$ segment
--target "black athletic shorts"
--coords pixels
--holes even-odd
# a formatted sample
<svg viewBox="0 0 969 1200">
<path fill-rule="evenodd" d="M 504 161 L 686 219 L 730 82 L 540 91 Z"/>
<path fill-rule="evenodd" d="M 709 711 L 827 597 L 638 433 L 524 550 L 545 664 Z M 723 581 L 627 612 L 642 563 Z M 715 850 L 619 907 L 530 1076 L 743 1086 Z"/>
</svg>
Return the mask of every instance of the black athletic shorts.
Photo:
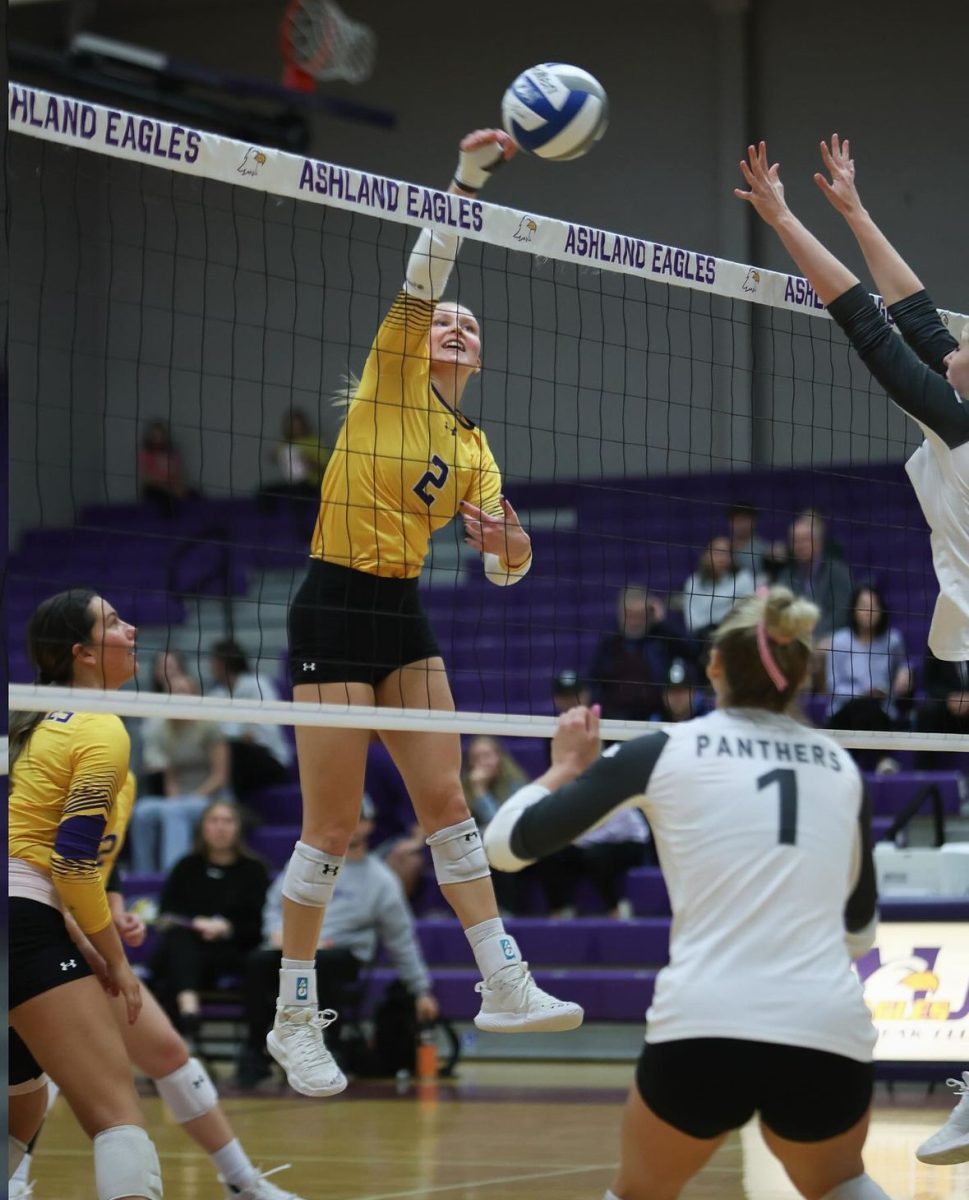
<svg viewBox="0 0 969 1200">
<path fill-rule="evenodd" d="M 8 1088 L 14 1094 L 21 1094 L 37 1090 L 46 1082 L 46 1075 L 16 1031 L 10 1027 L 8 1043 Z"/>
<path fill-rule="evenodd" d="M 314 559 L 290 607 L 288 625 L 292 683 L 360 682 L 375 686 L 394 671 L 409 664 L 441 654 L 418 595 L 418 579 L 386 578 Z"/>
<path fill-rule="evenodd" d="M 860 1120 L 871 1104 L 874 1066 L 836 1054 L 800 1047 L 736 1039 L 700 1038 L 645 1044 L 637 1066 L 636 1081 L 640 1097 L 654 1114 L 681 1132 L 696 1138 L 713 1138 L 745 1125 L 756 1113 L 767 1128 L 780 1137 L 795 1142 L 819 1142 L 846 1132 Z"/>
<path fill-rule="evenodd" d="M 10 897 L 9 902 L 9 1009 L 13 1010 L 20 1004 L 61 985 L 94 973 L 68 935 L 63 916 L 57 909 L 41 902 L 20 897 Z"/>
</svg>

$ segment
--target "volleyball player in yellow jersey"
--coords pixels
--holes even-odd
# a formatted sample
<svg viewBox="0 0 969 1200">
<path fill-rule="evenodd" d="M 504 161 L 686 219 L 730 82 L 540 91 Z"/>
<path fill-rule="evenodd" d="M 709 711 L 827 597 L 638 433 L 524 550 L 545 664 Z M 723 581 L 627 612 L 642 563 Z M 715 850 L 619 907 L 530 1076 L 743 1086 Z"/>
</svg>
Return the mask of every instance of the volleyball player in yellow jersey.
<svg viewBox="0 0 969 1200">
<path fill-rule="evenodd" d="M 500 475 L 484 434 L 460 409 L 465 386 L 482 367 L 480 329 L 472 312 L 457 303 L 440 301 L 461 240 L 456 233 L 423 230 L 410 257 L 405 283 L 380 327 L 324 477 L 320 513 L 312 541 L 310 568 L 289 612 L 290 652 L 296 701 L 449 710 L 455 708 L 441 655 L 418 596 L 418 581 L 431 534 L 461 512 L 470 544 L 483 553 L 487 578 L 502 586 L 517 582 L 531 566 L 531 542 L 510 505 L 502 499 Z M 359 816 L 369 731 L 297 727 L 297 745 L 303 801 L 303 828 L 285 875 L 283 950 L 277 1017 L 266 1043 L 296 1091 L 315 1097 L 339 1092 L 347 1082 L 324 1045 L 323 1030 L 333 1015 L 317 1012 L 314 958 L 323 914 Z M 460 738 L 452 733 L 380 732 L 403 777 L 428 840 L 442 892 L 462 922 L 483 977 L 478 1028 L 494 1031 L 571 1029 L 581 1023 L 583 1010 L 539 990 L 498 915 L 489 868 L 460 786 Z M 463 199 L 451 203 L 456 219 L 474 219 L 476 193 L 515 147 L 506 133 L 481 129 L 464 138 L 451 193 Z"/>
<path fill-rule="evenodd" d="M 134 1024 L 128 1023 L 121 998 L 112 1001 L 115 1019 L 131 1062 L 152 1081 L 172 1117 L 210 1157 L 225 1188 L 226 1200 L 301 1200 L 269 1182 L 268 1177 L 283 1167 L 263 1174 L 250 1161 L 219 1104 L 217 1091 L 203 1064 L 191 1055 L 188 1047 L 150 991 L 142 987 L 142 1008 Z M 129 772 L 126 783 L 121 789 L 103 837 L 99 867 L 105 883 L 111 915 L 122 941 L 133 948 L 142 944 L 146 936 L 145 923 L 134 913 L 126 912 L 115 865 L 122 848 L 135 798 L 135 779 Z M 96 975 L 103 978 L 106 966 L 96 950 L 75 925 L 70 934 Z M 10 1200 L 28 1196 L 28 1162 L 26 1170 L 22 1167 L 11 1181 Z"/>
<path fill-rule="evenodd" d="M 9 1136 L 11 1174 L 42 1119 L 46 1104 L 46 1071 L 59 1086 L 85 1132 L 93 1139 L 98 1200 L 156 1200 L 162 1193 L 158 1156 L 145 1128 L 125 1049 L 104 990 L 68 935 L 63 913 L 71 914 L 104 961 L 104 988 L 123 997 L 128 1022 L 135 1022 L 141 1007 L 140 985 L 129 966 L 111 916 L 98 862 L 99 848 L 128 769 L 129 738 L 120 720 L 112 715 L 61 711 L 35 714 L 13 713 L 10 720 L 9 868 L 10 926 L 9 962 L 10 1086 L 22 1095 Z M 76 589 L 45 600 L 32 615 L 28 632 L 29 650 L 41 683 L 116 689 L 132 677 L 135 669 L 135 632 L 105 600 L 88 590 Z"/>
</svg>

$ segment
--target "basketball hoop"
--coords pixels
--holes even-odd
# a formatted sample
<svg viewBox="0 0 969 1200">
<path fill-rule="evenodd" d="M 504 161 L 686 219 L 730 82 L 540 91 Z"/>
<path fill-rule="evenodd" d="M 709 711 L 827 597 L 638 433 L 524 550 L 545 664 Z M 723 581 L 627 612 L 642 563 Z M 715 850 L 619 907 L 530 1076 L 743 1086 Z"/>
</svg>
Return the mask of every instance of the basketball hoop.
<svg viewBox="0 0 969 1200">
<path fill-rule="evenodd" d="M 288 87 L 303 91 L 314 91 L 317 83 L 332 80 L 360 83 L 369 78 L 372 73 L 376 50 L 376 37 L 370 28 L 347 17 L 333 0 L 290 0 L 281 23 L 281 48 L 284 61 L 283 83 Z"/>
</svg>

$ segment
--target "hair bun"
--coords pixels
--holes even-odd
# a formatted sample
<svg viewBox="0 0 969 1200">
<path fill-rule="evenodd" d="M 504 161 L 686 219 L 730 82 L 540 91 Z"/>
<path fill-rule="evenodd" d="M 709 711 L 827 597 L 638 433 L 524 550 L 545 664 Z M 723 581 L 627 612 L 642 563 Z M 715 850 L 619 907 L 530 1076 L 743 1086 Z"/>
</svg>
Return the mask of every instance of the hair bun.
<svg viewBox="0 0 969 1200">
<path fill-rule="evenodd" d="M 794 641 L 809 642 L 820 617 L 820 611 L 817 605 L 803 597 L 796 597 L 787 587 L 775 586 L 769 590 L 766 597 L 764 615 L 764 625 L 769 638 L 781 643 Z"/>
</svg>

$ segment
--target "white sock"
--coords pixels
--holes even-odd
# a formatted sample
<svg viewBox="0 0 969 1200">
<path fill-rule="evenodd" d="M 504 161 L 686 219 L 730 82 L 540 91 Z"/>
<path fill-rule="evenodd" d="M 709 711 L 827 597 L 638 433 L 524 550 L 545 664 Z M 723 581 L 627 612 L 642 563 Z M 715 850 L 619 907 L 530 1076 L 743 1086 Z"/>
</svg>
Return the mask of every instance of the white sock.
<svg viewBox="0 0 969 1200">
<path fill-rule="evenodd" d="M 823 1200 L 890 1200 L 888 1194 L 866 1173 L 843 1182 L 827 1193 Z"/>
<path fill-rule="evenodd" d="M 10 1177 L 10 1182 L 20 1182 L 25 1188 L 29 1180 L 29 1173 L 32 1160 L 32 1153 L 25 1152 L 19 1165 L 15 1171 Z"/>
<path fill-rule="evenodd" d="M 465 932 L 483 979 L 486 980 L 496 972 L 505 967 L 523 962 L 516 940 L 505 931 L 503 922 L 500 916 L 467 928 Z"/>
<path fill-rule="evenodd" d="M 611 1189 L 607 1189 L 604 1195 L 603 1200 L 621 1200 Z"/>
<path fill-rule="evenodd" d="M 279 1002 L 286 1006 L 318 1006 L 315 960 L 294 960 L 283 957 L 281 961 L 279 992 Z"/>
<path fill-rule="evenodd" d="M 226 1183 L 241 1190 L 250 1183 L 255 1175 L 256 1171 L 237 1138 L 210 1155 L 219 1173 Z"/>
</svg>

